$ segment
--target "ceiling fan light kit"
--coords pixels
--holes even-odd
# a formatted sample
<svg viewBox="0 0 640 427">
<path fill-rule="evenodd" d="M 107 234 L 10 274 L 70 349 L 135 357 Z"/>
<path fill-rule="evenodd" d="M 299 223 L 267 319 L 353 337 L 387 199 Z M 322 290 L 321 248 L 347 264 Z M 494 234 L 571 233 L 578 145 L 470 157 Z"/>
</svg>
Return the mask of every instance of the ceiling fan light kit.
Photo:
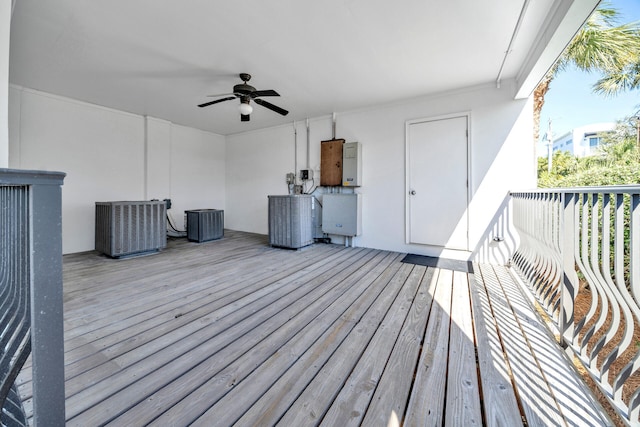
<svg viewBox="0 0 640 427">
<path fill-rule="evenodd" d="M 257 90 L 252 86 L 247 83 L 251 78 L 251 75 L 246 73 L 240 73 L 239 76 L 243 83 L 234 85 L 232 94 L 214 95 L 212 96 L 223 96 L 225 97 L 197 105 L 201 108 L 209 106 L 218 103 L 239 98 L 241 101 L 238 108 L 241 115 L 241 121 L 249 121 L 253 108 L 250 102 L 253 98 L 257 104 L 284 116 L 288 115 L 288 111 L 261 99 L 259 97 L 270 96 L 280 96 L 276 91 L 271 89 L 267 90 Z"/>
<path fill-rule="evenodd" d="M 249 115 L 252 113 L 253 109 L 254 108 L 250 105 L 248 99 L 245 103 L 245 101 L 242 101 L 238 108 L 241 115 Z"/>
</svg>

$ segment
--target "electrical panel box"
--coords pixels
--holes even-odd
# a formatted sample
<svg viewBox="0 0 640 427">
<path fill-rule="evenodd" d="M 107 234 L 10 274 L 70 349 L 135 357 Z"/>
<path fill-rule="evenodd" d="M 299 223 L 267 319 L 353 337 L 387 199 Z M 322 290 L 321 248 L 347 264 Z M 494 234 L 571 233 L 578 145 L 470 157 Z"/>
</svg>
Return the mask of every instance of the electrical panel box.
<svg viewBox="0 0 640 427">
<path fill-rule="evenodd" d="M 349 143 L 345 143 L 343 147 L 343 160 L 342 185 L 346 187 L 358 187 L 362 185 L 362 174 L 361 143 L 357 142 L 351 142 Z"/>
<path fill-rule="evenodd" d="M 324 233 L 347 236 L 356 236 L 362 233 L 361 227 L 362 207 L 362 194 L 326 194 L 323 196 L 322 217 L 322 229 Z"/>
<path fill-rule="evenodd" d="M 343 151 L 344 139 L 338 139 L 334 140 L 321 141 L 321 156 L 320 179 L 320 186 L 342 186 L 342 173 L 343 169 L 342 165 L 343 157 Z"/>
</svg>

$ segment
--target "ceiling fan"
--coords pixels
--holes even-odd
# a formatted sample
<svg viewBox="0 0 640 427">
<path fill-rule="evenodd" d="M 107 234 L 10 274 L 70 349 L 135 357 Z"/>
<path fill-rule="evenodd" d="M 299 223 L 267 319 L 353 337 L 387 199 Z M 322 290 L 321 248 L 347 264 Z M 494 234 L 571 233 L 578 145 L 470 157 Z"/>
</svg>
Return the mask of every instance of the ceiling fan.
<svg viewBox="0 0 640 427">
<path fill-rule="evenodd" d="M 252 86 L 247 83 L 251 78 L 251 75 L 247 73 L 240 73 L 239 76 L 243 83 L 235 85 L 232 93 L 215 95 L 208 95 L 212 97 L 224 96 L 226 97 L 198 105 L 200 108 L 209 106 L 218 103 L 239 98 L 240 100 L 239 110 L 241 114 L 241 121 L 249 121 L 251 112 L 254 110 L 249 101 L 254 100 L 256 104 L 260 105 L 286 117 L 288 111 L 282 108 L 261 99 L 259 97 L 272 96 L 281 96 L 274 90 L 257 90 Z"/>
</svg>

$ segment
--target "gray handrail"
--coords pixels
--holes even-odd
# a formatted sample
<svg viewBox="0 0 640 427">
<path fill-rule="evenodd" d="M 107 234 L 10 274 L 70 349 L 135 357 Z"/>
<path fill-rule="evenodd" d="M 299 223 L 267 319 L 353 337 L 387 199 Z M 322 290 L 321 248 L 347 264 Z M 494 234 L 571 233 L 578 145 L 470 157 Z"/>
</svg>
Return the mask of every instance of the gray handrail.
<svg viewBox="0 0 640 427">
<path fill-rule="evenodd" d="M 65 417 L 62 274 L 61 191 L 65 173 L 0 169 L 0 323 L 2 327 L 0 363 L 0 397 L 3 410 L 2 417 L 17 417 L 19 413 L 8 398 L 19 372 L 30 352 L 32 357 L 33 425 L 64 425 Z"/>
<path fill-rule="evenodd" d="M 527 192 L 512 192 L 514 225 L 520 237 L 520 244 L 513 257 L 513 263 L 542 306 L 558 328 L 560 342 L 574 353 L 626 422 L 631 425 L 640 425 L 640 388 L 628 380 L 634 375 L 640 373 L 640 351 L 634 337 L 640 333 L 640 185 L 593 187 L 562 189 L 543 189 Z"/>
</svg>

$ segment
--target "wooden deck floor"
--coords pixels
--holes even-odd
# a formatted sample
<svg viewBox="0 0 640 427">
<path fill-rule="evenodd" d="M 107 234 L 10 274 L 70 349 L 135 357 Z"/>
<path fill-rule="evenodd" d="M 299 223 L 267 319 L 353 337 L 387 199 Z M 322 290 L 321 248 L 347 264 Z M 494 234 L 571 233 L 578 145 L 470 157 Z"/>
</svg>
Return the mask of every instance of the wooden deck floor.
<svg viewBox="0 0 640 427">
<path fill-rule="evenodd" d="M 366 426 L 409 425 L 523 425 L 564 425 L 600 425 L 606 422 L 587 396 L 581 398 L 558 365 L 558 354 L 530 352 L 532 345 L 546 346 L 548 341 L 519 291 L 505 287 L 504 271 L 484 266 L 473 274 L 402 263 L 403 254 L 368 249 L 319 244 L 296 251 L 268 247 L 265 236 L 227 231 L 224 239 L 200 244 L 175 239 L 161 254 L 115 261 L 95 253 L 64 256 L 66 400 L 67 426 L 200 425 Z M 30 369 L 26 368 L 19 379 L 21 393 L 29 403 Z M 562 399 L 569 400 L 569 409 L 563 408 Z"/>
</svg>

